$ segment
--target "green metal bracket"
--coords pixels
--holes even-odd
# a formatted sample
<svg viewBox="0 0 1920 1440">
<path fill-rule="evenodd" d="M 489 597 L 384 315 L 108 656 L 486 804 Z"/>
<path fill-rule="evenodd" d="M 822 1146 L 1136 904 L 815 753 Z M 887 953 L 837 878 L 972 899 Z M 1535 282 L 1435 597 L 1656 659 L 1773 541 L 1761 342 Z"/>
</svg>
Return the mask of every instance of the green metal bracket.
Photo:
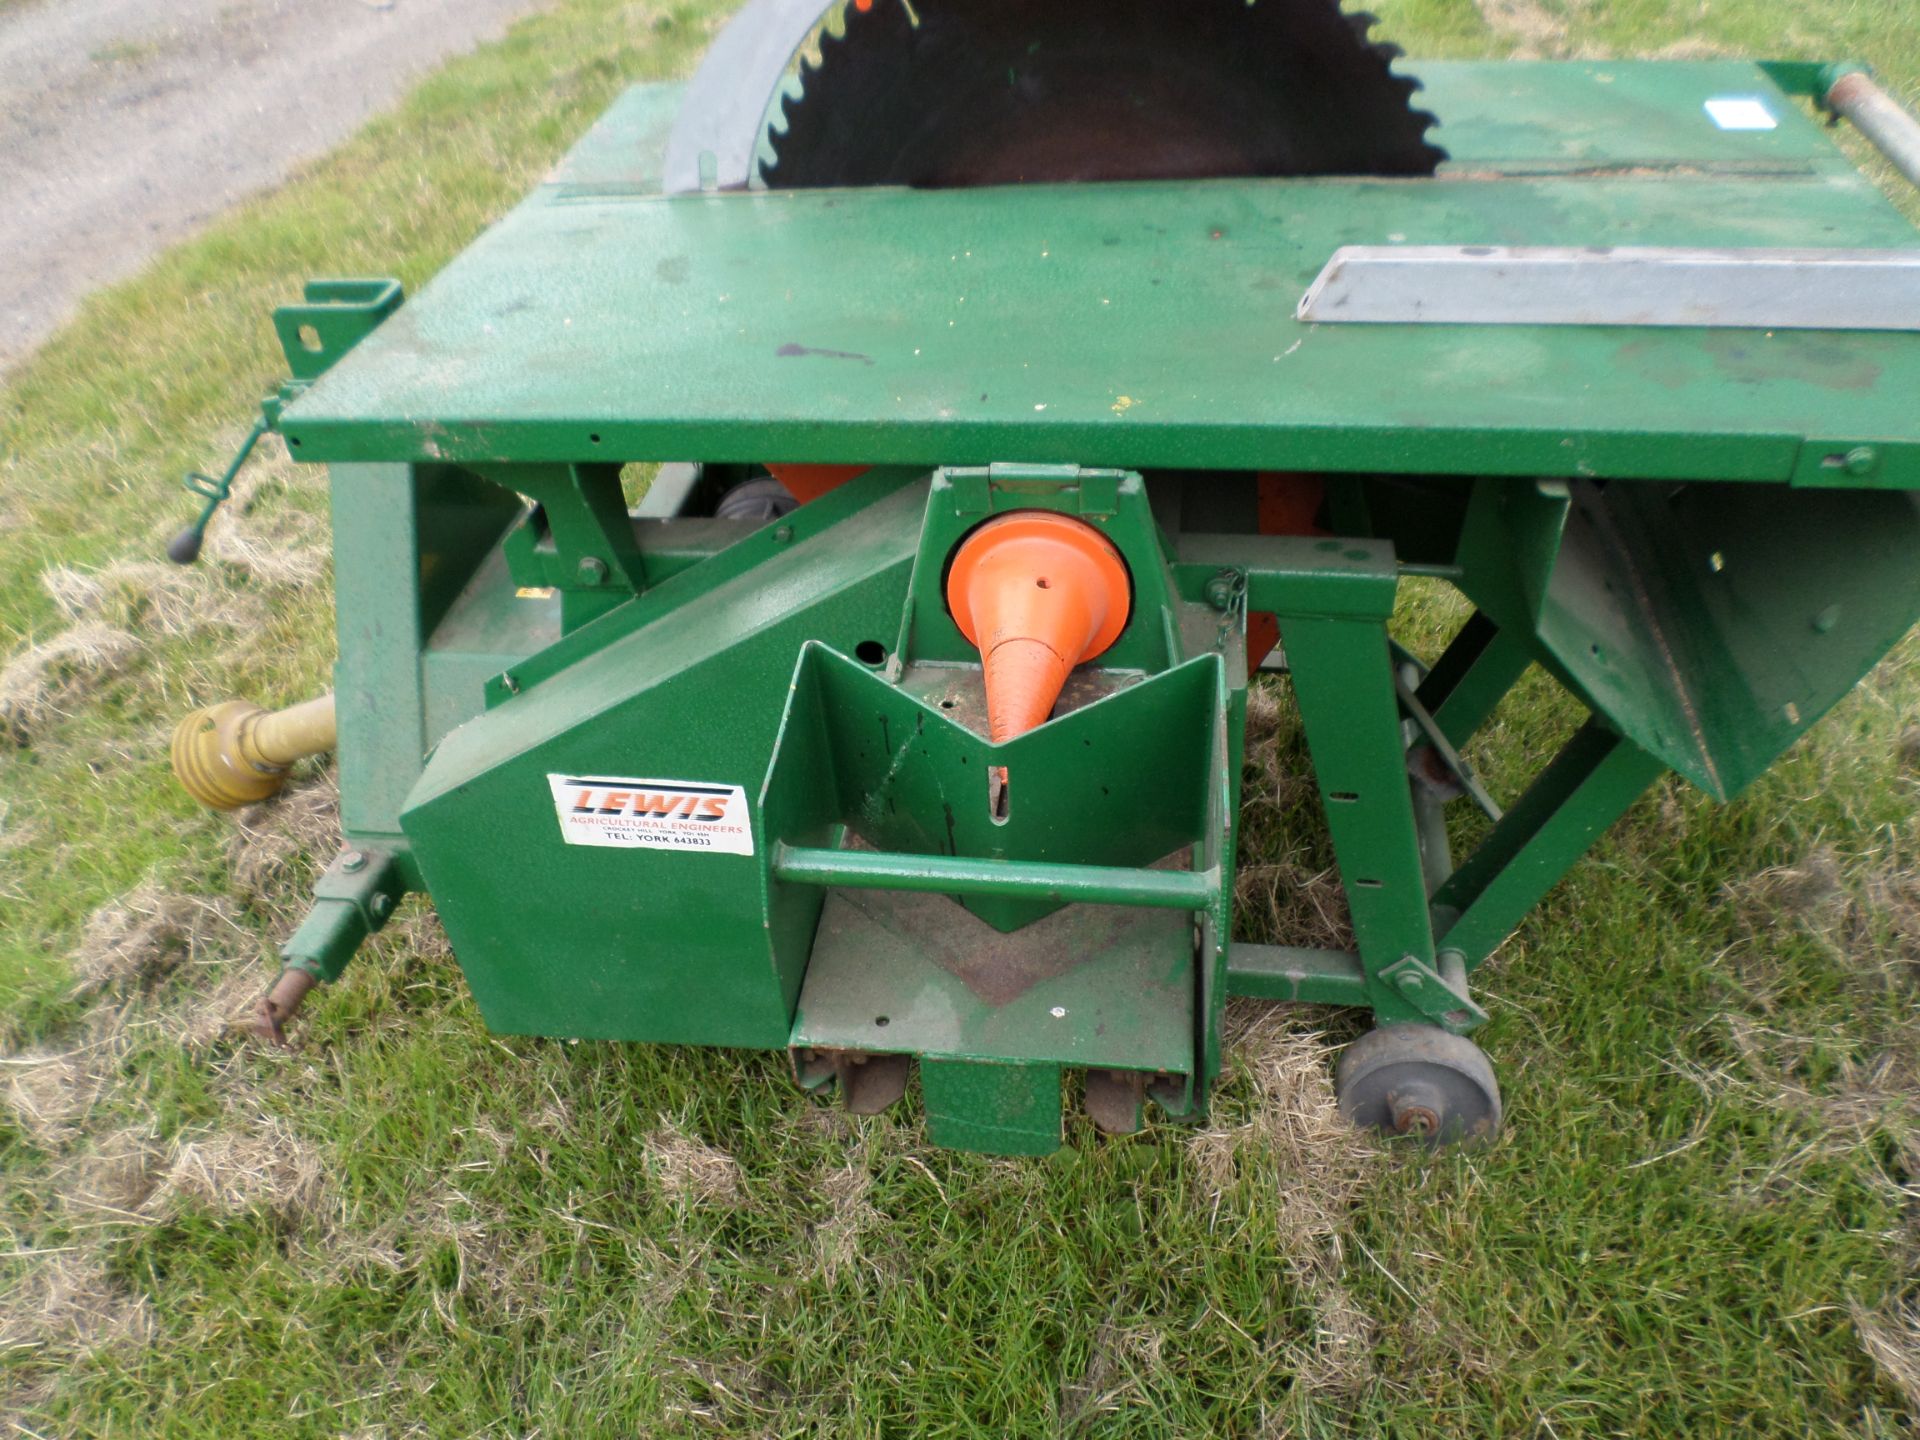
<svg viewBox="0 0 1920 1440">
<path fill-rule="evenodd" d="M 1435 726 L 1455 749 L 1465 744 L 1482 726 L 1532 662 L 1532 649 L 1525 634 L 1498 626 L 1482 612 L 1475 611 L 1415 690 L 1415 698 L 1426 708 Z"/>
<path fill-rule="evenodd" d="M 1825 62 L 1814 60 L 1776 60 L 1758 62 L 1758 67 L 1787 95 L 1814 100 L 1822 109 L 1832 113 L 1826 98 L 1836 83 L 1846 75 L 1854 73 L 1873 74 L 1869 66 L 1855 62 Z"/>
<path fill-rule="evenodd" d="M 207 528 L 218 508 L 230 498 L 233 480 L 265 434 L 277 429 L 282 410 L 403 303 L 404 295 L 398 280 L 313 280 L 305 285 L 303 304 L 278 307 L 272 317 L 292 377 L 260 402 L 260 415 L 218 479 L 198 471 L 187 474 L 182 485 L 204 502 L 197 518 L 170 541 L 166 554 L 175 564 L 191 564 L 198 558 Z"/>
<path fill-rule="evenodd" d="M 1244 574 L 1246 610 L 1307 617 L 1385 619 L 1391 615 L 1399 575 L 1391 543 L 1382 540 L 1190 533 L 1178 537 L 1176 579 L 1183 597 L 1204 601 L 1224 570 Z"/>
<path fill-rule="evenodd" d="M 286 968 L 302 970 L 327 983 L 338 979 L 362 943 L 386 924 L 406 891 L 401 867 L 392 854 L 384 850 L 348 849 L 338 856 L 319 879 L 310 913 L 281 949 Z"/>
<path fill-rule="evenodd" d="M 487 682 L 485 693 L 488 706 L 500 705 L 515 695 L 528 692 L 606 647 L 760 568 L 805 553 L 807 542 L 817 541 L 844 524 L 857 533 L 863 515 L 879 502 L 909 485 L 926 483 L 924 473 L 895 467 L 876 467 L 785 517 L 778 525 L 767 525 L 740 538 L 708 558 L 680 570 L 576 628 L 568 628 L 557 642 Z M 522 467 L 489 467 L 487 478 L 518 493 Z M 531 552 L 539 537 L 530 534 L 520 543 Z"/>
<path fill-rule="evenodd" d="M 529 497 L 534 502 L 506 539 L 506 557 L 515 582 L 523 586 L 556 588 L 562 595 L 562 631 L 572 631 L 621 605 L 648 587 L 648 576 L 623 495 L 618 464 L 481 467 L 477 472 L 485 479 Z"/>
<path fill-rule="evenodd" d="M 296 387 L 312 383 L 397 310 L 404 301 L 404 292 L 398 280 L 386 279 L 316 279 L 305 284 L 303 303 L 278 307 L 273 314 L 273 322 Z"/>
<path fill-rule="evenodd" d="M 1108 518 L 1118 512 L 1120 488 L 1127 474 L 1114 470 L 1088 470 L 1072 465 L 1031 465 L 996 463 L 986 467 L 942 471 L 951 490 L 955 512 L 970 519 L 1025 508 L 1047 508 L 1092 519 Z"/>
<path fill-rule="evenodd" d="M 1457 1034 L 1465 1034 L 1485 1023 L 1487 1014 L 1468 994 L 1463 957 L 1456 951 L 1442 951 L 1437 965 L 1430 965 L 1411 955 L 1382 971 L 1380 977 L 1427 1020 Z"/>
<path fill-rule="evenodd" d="M 1061 1069 L 1057 1066 L 930 1060 L 922 1060 L 919 1069 L 930 1140 L 936 1145 L 998 1155 L 1039 1157 L 1058 1150 L 1061 1138 Z"/>
<path fill-rule="evenodd" d="M 1012 932 L 1066 903 L 1081 902 L 1206 910 L 1224 888 L 1220 869 L 1186 861 L 1177 869 L 1147 868 L 1169 856 L 1198 848 L 1205 824 L 1210 759 L 1206 739 L 1217 723 L 1220 661 L 1209 655 L 1119 689 L 998 746 L 959 719 L 935 694 L 915 694 L 852 658 L 812 642 L 802 649 L 760 800 L 766 836 L 769 883 L 919 890 L 965 896 L 968 908 L 1003 932 Z M 991 811 L 988 775 L 1003 769 L 1012 803 L 1004 815 Z M 844 825 L 878 851 L 831 848 Z"/>
</svg>

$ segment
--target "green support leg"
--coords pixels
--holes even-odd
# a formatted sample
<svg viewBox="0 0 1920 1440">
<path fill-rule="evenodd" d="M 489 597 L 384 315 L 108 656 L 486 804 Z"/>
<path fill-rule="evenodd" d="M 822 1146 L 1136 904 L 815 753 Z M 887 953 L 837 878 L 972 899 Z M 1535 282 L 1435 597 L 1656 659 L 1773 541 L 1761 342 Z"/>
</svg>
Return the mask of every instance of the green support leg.
<svg viewBox="0 0 1920 1440">
<path fill-rule="evenodd" d="M 1588 849 L 1666 769 L 1664 764 L 1594 719 L 1581 728 L 1471 856 L 1458 868 L 1434 898 L 1435 914 L 1443 929 L 1440 951 L 1457 954 L 1467 967 L 1477 966 L 1493 951 Z"/>
<path fill-rule="evenodd" d="M 1432 983 L 1434 948 L 1385 615 L 1324 617 L 1281 615 L 1280 624 L 1292 671 L 1295 693 L 1349 904 L 1367 985 L 1367 999 L 1381 1023 L 1427 1018 L 1406 991 L 1410 969 L 1416 987 Z"/>
<path fill-rule="evenodd" d="M 402 803 L 421 771 L 427 740 L 420 653 L 423 618 L 419 529 L 415 470 L 408 465 L 333 465 L 331 483 L 338 656 L 335 670 L 342 825 L 348 836 L 379 839 L 404 858 L 407 850 L 398 819 Z"/>
<path fill-rule="evenodd" d="M 931 1142 L 938 1146 L 987 1154 L 1039 1156 L 1058 1150 L 1061 1139 L 1061 1068 L 1056 1066 L 923 1059 L 919 1066 L 923 1100 Z"/>
<path fill-rule="evenodd" d="M 1452 746 L 1459 748 L 1481 727 L 1531 663 L 1532 656 L 1522 637 L 1501 629 L 1482 612 L 1475 611 L 1419 686 L 1416 695 Z"/>
</svg>

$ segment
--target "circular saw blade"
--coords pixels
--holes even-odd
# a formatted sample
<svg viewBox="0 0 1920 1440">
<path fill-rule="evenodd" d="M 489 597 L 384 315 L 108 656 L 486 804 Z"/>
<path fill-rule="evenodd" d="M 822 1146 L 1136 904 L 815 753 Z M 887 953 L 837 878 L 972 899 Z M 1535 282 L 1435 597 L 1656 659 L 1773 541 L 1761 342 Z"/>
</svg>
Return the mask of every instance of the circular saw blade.
<svg viewBox="0 0 1920 1440">
<path fill-rule="evenodd" d="M 770 188 L 889 185 L 935 188 L 999 184 L 1252 176 L 1431 175 L 1445 154 L 1425 138 L 1434 117 L 1412 107 L 1417 81 L 1394 73 L 1395 47 L 1368 42 L 1373 16 L 1344 14 L 1334 0 L 914 0 L 875 0 L 870 9 L 847 8 L 843 32 L 821 34 L 818 61 L 806 61 L 770 132 L 761 177 Z"/>
</svg>

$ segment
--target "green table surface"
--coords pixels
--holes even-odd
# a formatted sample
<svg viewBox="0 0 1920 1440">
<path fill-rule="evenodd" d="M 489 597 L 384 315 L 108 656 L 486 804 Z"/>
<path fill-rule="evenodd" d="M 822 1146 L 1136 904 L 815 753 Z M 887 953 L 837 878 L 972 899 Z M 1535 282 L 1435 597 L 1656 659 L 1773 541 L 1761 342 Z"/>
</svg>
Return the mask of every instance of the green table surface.
<svg viewBox="0 0 1920 1440">
<path fill-rule="evenodd" d="M 678 88 L 642 86 L 626 93 L 534 194 L 474 244 L 286 411 L 281 429 L 302 459 L 461 462 L 651 460 L 979 463 L 1040 460 L 1133 468 L 1169 466 L 1828 481 L 1825 458 L 1871 443 L 1881 460 L 1869 484 L 1920 487 L 1920 335 L 1593 327 L 1304 325 L 1293 318 L 1299 297 L 1335 249 L 1348 243 L 1920 247 L 1920 235 L 1758 65 L 1715 61 L 1412 63 L 1451 158 L 1436 180 L 1228 180 L 923 192 L 892 189 L 659 196 L 656 176 Z M 1761 96 L 1780 121 L 1773 131 L 1721 131 L 1703 107 L 1714 96 Z"/>
</svg>

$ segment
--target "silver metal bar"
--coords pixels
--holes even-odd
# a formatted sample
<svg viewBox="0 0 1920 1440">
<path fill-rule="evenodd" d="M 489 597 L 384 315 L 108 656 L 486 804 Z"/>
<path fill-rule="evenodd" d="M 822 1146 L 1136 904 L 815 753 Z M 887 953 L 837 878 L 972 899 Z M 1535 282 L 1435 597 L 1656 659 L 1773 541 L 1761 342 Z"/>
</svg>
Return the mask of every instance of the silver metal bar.
<svg viewBox="0 0 1920 1440">
<path fill-rule="evenodd" d="M 1827 107 L 1848 119 L 1890 162 L 1910 183 L 1920 187 L 1920 121 L 1910 114 L 1868 75 L 1857 70 L 1841 75 L 1824 96 Z"/>
<path fill-rule="evenodd" d="M 1336 251 L 1298 305 L 1297 319 L 1315 323 L 1599 325 L 1720 328 L 1920 331 L 1920 250 L 1419 246 L 1347 246 Z"/>
<path fill-rule="evenodd" d="M 1504 813 L 1478 779 L 1468 763 L 1459 753 L 1418 698 L 1406 675 L 1397 672 L 1395 678 L 1396 691 L 1408 717 L 1432 747 L 1446 769 L 1459 784 L 1465 793 L 1491 822 L 1499 823 Z"/>
</svg>

